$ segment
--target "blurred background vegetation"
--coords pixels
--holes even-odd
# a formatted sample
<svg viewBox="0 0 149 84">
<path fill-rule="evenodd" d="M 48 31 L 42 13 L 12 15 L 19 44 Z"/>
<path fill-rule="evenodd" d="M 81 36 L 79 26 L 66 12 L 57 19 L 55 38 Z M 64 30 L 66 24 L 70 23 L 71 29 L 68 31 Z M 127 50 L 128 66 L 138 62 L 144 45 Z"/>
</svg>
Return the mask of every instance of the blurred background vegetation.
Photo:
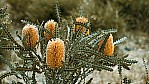
<svg viewBox="0 0 149 84">
<path fill-rule="evenodd" d="M 117 28 L 121 33 L 121 34 L 126 31 L 136 30 L 145 32 L 149 33 L 149 8 L 149 1 L 147 0 L 57 0 L 59 3 L 61 12 L 61 16 L 64 18 L 70 18 L 71 15 L 79 16 L 79 10 L 84 10 L 83 12 L 85 16 L 89 16 L 89 18 L 92 24 L 91 26 L 93 31 L 100 29 L 115 28 Z M 1 8 L 5 3 L 5 5 L 9 5 L 8 10 L 9 8 L 9 12 L 11 15 L 12 23 L 15 29 L 16 28 L 21 26 L 20 20 L 24 19 L 27 20 L 34 22 L 37 22 L 37 20 L 40 22 L 50 20 L 48 19 L 52 19 L 56 20 L 55 7 L 55 0 L 0 0 L 1 4 L 0 5 Z"/>
</svg>

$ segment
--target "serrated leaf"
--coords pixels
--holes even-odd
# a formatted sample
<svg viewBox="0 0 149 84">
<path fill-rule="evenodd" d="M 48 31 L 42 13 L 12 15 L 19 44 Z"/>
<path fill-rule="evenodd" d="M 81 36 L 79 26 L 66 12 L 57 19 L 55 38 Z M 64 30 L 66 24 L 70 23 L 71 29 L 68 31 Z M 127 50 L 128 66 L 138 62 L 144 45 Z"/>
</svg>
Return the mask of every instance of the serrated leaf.
<svg viewBox="0 0 149 84">
<path fill-rule="evenodd" d="M 115 45 L 116 45 L 126 40 L 128 38 L 124 37 L 120 39 L 113 43 Z"/>
</svg>

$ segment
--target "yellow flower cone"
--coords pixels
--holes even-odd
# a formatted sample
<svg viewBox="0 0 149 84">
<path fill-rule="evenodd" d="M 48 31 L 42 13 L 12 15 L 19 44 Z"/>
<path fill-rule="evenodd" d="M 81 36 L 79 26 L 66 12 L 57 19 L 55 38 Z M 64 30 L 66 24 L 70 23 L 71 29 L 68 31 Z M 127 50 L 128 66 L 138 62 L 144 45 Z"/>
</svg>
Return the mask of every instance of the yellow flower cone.
<svg viewBox="0 0 149 84">
<path fill-rule="evenodd" d="M 24 38 L 25 36 L 25 39 L 24 46 L 28 48 L 35 48 L 36 47 L 36 43 L 37 43 L 39 39 L 38 30 L 36 27 L 36 26 L 28 24 L 26 25 L 25 25 L 22 31 L 22 37 Z"/>
<path fill-rule="evenodd" d="M 45 30 L 46 29 L 53 34 L 54 34 L 55 29 L 56 25 L 56 21 L 55 23 L 54 20 L 50 20 L 46 22 L 44 26 Z M 53 36 L 49 36 L 51 35 L 46 32 L 44 32 L 44 35 L 47 41 L 49 41 L 52 37 Z"/>
<path fill-rule="evenodd" d="M 83 16 L 81 17 L 76 18 L 76 22 L 79 22 L 84 24 L 88 22 L 88 19 Z"/>
<path fill-rule="evenodd" d="M 83 16 L 81 17 L 76 18 L 76 22 L 84 24 L 88 22 L 88 19 Z M 83 33 L 85 31 L 85 27 L 84 27 L 80 25 L 75 25 L 75 32 L 79 31 L 80 27 L 81 28 L 80 32 Z M 89 35 L 89 31 L 90 32 L 88 28 L 84 35 L 86 36 Z"/>
<path fill-rule="evenodd" d="M 62 66 L 62 62 L 64 62 L 65 52 L 64 41 L 63 41 L 58 38 L 57 37 L 54 41 L 52 38 L 52 41 L 49 40 L 46 51 L 46 62 L 49 67 L 53 69 L 56 68 L 58 68 Z"/>
<path fill-rule="evenodd" d="M 112 34 L 110 34 L 109 38 L 108 38 L 106 43 L 104 47 L 104 53 L 102 54 L 109 56 L 110 56 L 114 53 L 114 49 L 113 38 Z M 101 47 L 104 41 L 105 40 L 103 40 L 99 42 L 98 45 L 99 46 L 98 51 L 100 51 L 100 47 Z"/>
</svg>

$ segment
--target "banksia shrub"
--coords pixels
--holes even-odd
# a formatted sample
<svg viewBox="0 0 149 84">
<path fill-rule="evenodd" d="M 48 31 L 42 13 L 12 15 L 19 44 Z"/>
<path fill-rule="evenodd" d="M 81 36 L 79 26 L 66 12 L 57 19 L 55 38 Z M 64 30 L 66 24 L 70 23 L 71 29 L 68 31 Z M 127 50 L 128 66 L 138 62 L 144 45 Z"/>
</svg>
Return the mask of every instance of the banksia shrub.
<svg viewBox="0 0 149 84">
<path fill-rule="evenodd" d="M 80 30 L 81 33 L 85 32 L 85 33 L 84 35 L 86 36 L 89 35 L 90 32 L 88 28 L 86 31 L 85 31 L 85 27 L 82 26 L 77 24 L 76 26 L 75 24 L 75 32 L 78 32 Z M 88 19 L 83 16 L 81 17 L 77 17 L 76 20 L 77 23 L 86 24 L 88 21 Z M 81 31 L 80 29 L 81 27 Z"/>
<path fill-rule="evenodd" d="M 7 14 L 6 14 L 2 12 L 4 11 L 0 10 L 0 14 L 2 13 L 0 16 L 0 20 L 2 16 L 2 20 L 3 24 L 0 25 L 3 27 L 0 27 L 2 32 L 0 39 L 4 40 L 8 40 L 10 41 L 10 45 L 4 44 L 0 42 L 0 49 L 7 50 L 12 50 L 14 51 L 12 55 L 10 56 L 14 56 L 12 60 L 7 60 L 4 56 L 7 54 L 0 55 L 0 61 L 5 62 L 3 63 L 7 64 L 10 69 L 9 71 L 1 75 L 0 73 L 0 84 L 4 84 L 3 81 L 6 78 L 13 75 L 18 79 L 15 82 L 16 78 L 10 83 L 9 84 L 13 83 L 17 84 L 19 79 L 21 79 L 20 83 L 25 84 L 31 84 L 29 83 L 36 84 L 68 84 L 83 83 L 83 82 L 87 84 L 92 83 L 93 78 L 86 80 L 86 77 L 93 73 L 96 70 L 100 71 L 105 70 L 110 71 L 114 71 L 112 67 L 117 66 L 118 66 L 118 72 L 122 82 L 122 69 L 124 68 L 128 70 L 130 70 L 129 66 L 130 66 L 138 61 L 134 60 L 127 60 L 128 54 L 123 56 L 118 56 L 117 54 L 113 54 L 114 52 L 114 45 L 118 44 L 126 39 L 126 37 L 120 39 L 113 43 L 113 40 L 112 33 L 114 33 L 118 31 L 115 29 L 111 29 L 98 31 L 89 35 L 90 29 L 90 23 L 87 18 L 83 17 L 76 18 L 76 19 L 75 23 L 73 19 L 70 19 L 73 21 L 63 19 L 60 14 L 61 13 L 59 9 L 58 2 L 56 5 L 56 16 L 57 14 L 58 23 L 54 22 L 54 20 L 50 20 L 45 23 L 45 25 L 43 25 L 43 23 L 36 22 L 39 24 L 37 25 L 29 25 L 31 24 L 35 24 L 29 21 L 23 20 L 20 21 L 26 24 L 23 29 L 22 32 L 22 38 L 16 31 L 17 38 L 22 41 L 24 47 L 18 43 L 8 30 L 8 26 L 4 24 L 6 24 L 7 20 L 5 20 Z M 22 62 L 15 61 L 14 58 L 20 58 Z M 106 57 L 102 57 L 103 55 L 99 56 L 102 51 L 104 55 L 108 55 L 110 57 L 104 56 Z M 77 31 L 74 31 L 74 24 L 75 26 Z M 39 78 L 42 78 L 42 83 L 40 82 Z M 38 77 L 36 73 L 37 73 L 42 77 Z M 35 46 L 38 42 L 39 46 Z M 97 50 L 98 46 L 99 48 L 99 53 Z M 47 39 L 48 43 L 44 41 Z M 3 34 L 7 34 L 4 37 Z M 89 36 L 83 37 L 86 35 L 88 35 Z M 107 35 L 111 34 L 112 35 L 108 36 Z M 101 42 L 101 39 L 105 39 L 103 40 Z M 28 72 L 30 73 L 32 74 L 28 74 Z M 107 38 L 103 38 L 106 37 L 107 36 Z"/>
<path fill-rule="evenodd" d="M 22 36 L 24 40 L 23 44 L 24 44 L 25 47 L 30 48 L 35 48 L 36 47 L 36 43 L 37 43 L 39 39 L 38 30 L 36 27 L 36 26 L 28 24 L 26 25 L 25 25 L 22 31 Z"/>
<path fill-rule="evenodd" d="M 45 30 L 46 29 L 53 35 L 55 30 L 56 24 L 57 23 L 53 21 L 55 20 L 50 20 L 46 22 L 44 26 Z M 47 41 L 51 39 L 52 37 L 48 32 L 44 32 L 45 37 Z"/>
<path fill-rule="evenodd" d="M 49 67 L 53 69 L 56 68 L 58 68 L 62 66 L 62 62 L 64 62 L 65 52 L 64 41 L 60 40 L 62 39 L 57 38 L 54 40 L 53 38 L 52 41 L 49 40 L 46 51 L 46 62 Z"/>
<path fill-rule="evenodd" d="M 109 56 L 110 56 L 114 53 L 114 49 L 113 38 L 112 34 L 110 34 L 109 38 L 108 38 L 106 43 L 104 47 L 104 53 L 102 54 Z M 98 51 L 100 51 L 100 49 L 104 41 L 105 40 L 101 40 L 98 44 L 99 48 L 98 46 Z"/>
</svg>

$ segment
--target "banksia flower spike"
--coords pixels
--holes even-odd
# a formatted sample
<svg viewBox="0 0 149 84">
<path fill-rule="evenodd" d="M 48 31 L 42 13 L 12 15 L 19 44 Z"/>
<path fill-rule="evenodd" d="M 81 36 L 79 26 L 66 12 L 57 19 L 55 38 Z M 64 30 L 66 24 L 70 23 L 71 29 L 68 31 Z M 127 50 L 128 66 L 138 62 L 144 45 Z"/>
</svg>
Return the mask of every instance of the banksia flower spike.
<svg viewBox="0 0 149 84">
<path fill-rule="evenodd" d="M 38 30 L 36 27 L 36 26 L 28 24 L 26 25 L 25 25 L 22 31 L 22 35 L 23 39 L 25 39 L 23 44 L 24 44 L 25 47 L 30 48 L 35 48 L 36 47 L 36 43 L 37 43 L 39 39 Z"/>
<path fill-rule="evenodd" d="M 80 27 L 82 29 L 80 30 L 82 34 L 84 31 L 85 31 L 85 35 L 84 33 L 85 36 L 89 35 L 89 31 L 90 32 L 88 28 L 86 31 L 85 30 L 85 28 L 83 26 L 79 25 L 75 25 L 75 32 L 79 31 Z M 81 17 L 76 18 L 76 22 L 80 23 L 85 24 L 88 22 L 88 19 L 83 16 Z"/>
<path fill-rule="evenodd" d="M 88 22 L 88 19 L 83 16 L 81 17 L 76 18 L 76 22 L 83 23 L 84 24 Z"/>
<path fill-rule="evenodd" d="M 54 40 L 53 38 L 52 41 L 49 40 L 46 51 L 46 62 L 49 67 L 53 69 L 56 68 L 60 68 L 62 66 L 62 62 L 64 62 L 65 52 L 64 41 L 60 40 L 62 39 L 57 38 Z"/>
<path fill-rule="evenodd" d="M 110 34 L 109 38 L 108 38 L 106 43 L 104 47 L 104 51 L 103 54 L 109 56 L 110 56 L 114 53 L 114 49 L 113 38 L 112 34 Z M 103 40 L 98 43 L 99 48 L 98 46 L 98 51 L 100 51 L 100 47 L 101 47 L 104 41 L 105 40 Z"/>
<path fill-rule="evenodd" d="M 50 33 L 51 31 L 52 36 L 53 35 L 55 30 L 56 24 L 57 23 L 53 21 L 55 20 L 50 20 L 46 22 L 44 26 L 44 28 L 48 30 Z M 49 41 L 52 37 L 49 33 L 45 32 L 44 31 L 44 35 L 47 41 Z"/>
</svg>

